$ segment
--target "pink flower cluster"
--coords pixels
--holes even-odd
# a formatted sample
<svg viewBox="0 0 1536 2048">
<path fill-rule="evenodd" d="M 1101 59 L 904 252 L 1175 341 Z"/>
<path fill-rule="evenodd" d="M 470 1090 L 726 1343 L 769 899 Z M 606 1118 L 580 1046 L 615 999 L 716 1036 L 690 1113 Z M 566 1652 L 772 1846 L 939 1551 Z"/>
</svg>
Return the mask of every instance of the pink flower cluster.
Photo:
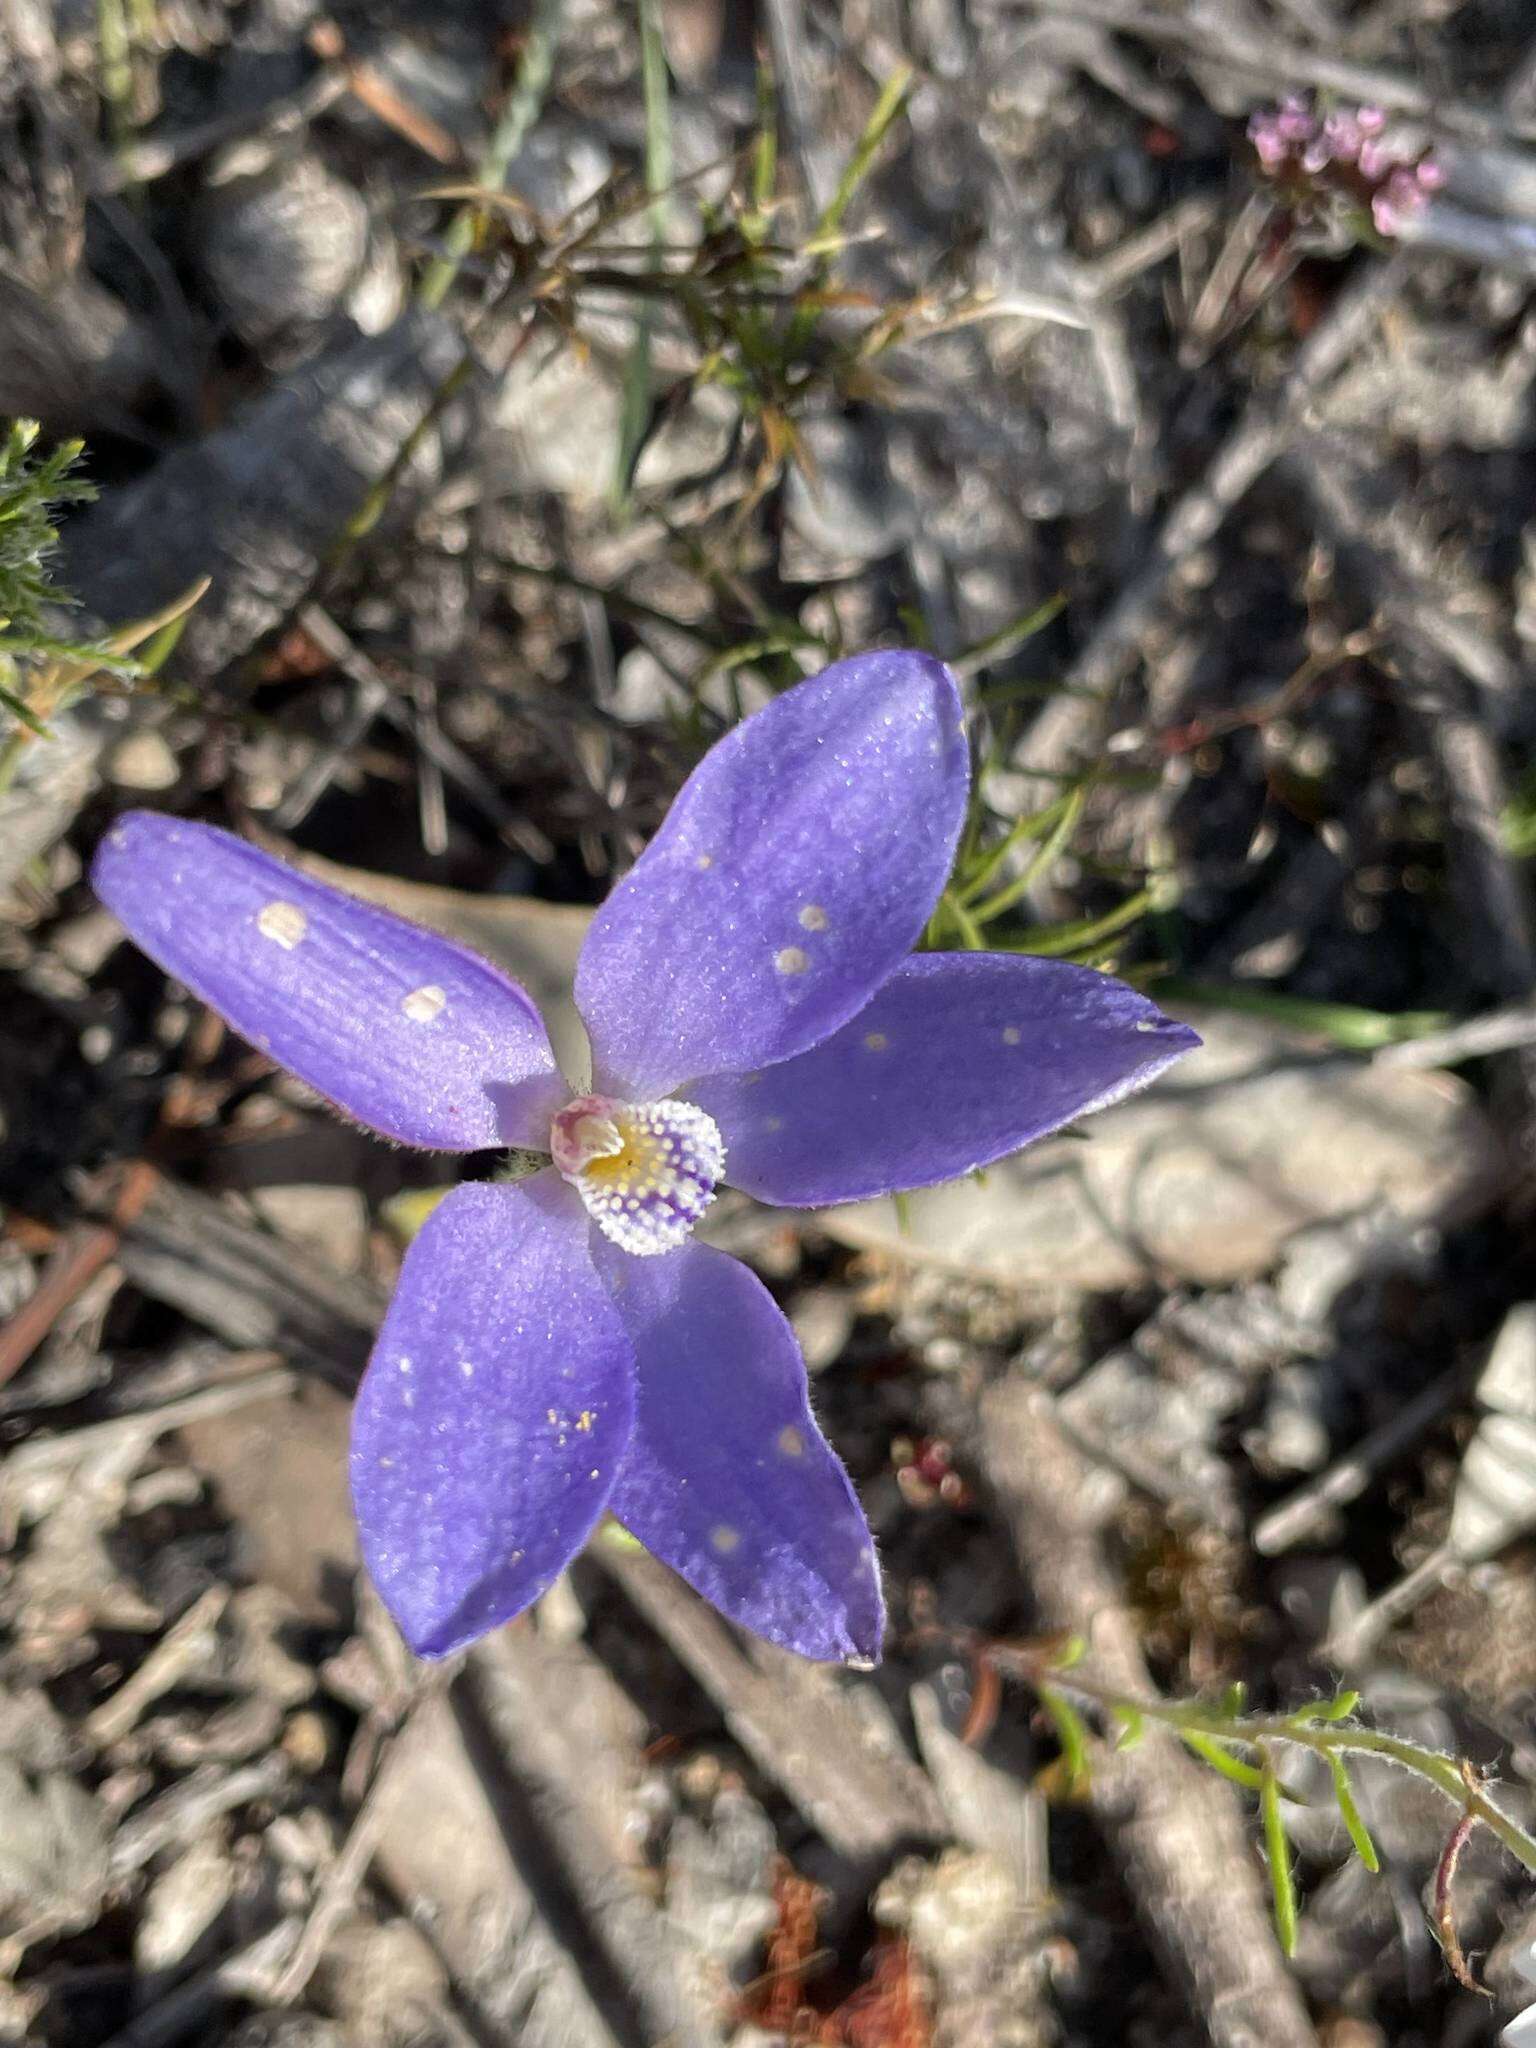
<svg viewBox="0 0 1536 2048">
<path fill-rule="evenodd" d="M 1289 204 L 1302 216 L 1329 212 L 1340 200 L 1368 208 L 1378 234 L 1396 236 L 1407 218 L 1419 211 L 1444 181 L 1443 169 L 1428 151 L 1414 155 L 1400 142 L 1387 134 L 1387 115 L 1379 106 L 1341 107 L 1323 113 L 1305 96 L 1291 94 L 1275 108 L 1254 113 L 1246 130 L 1264 171 L 1282 188 Z"/>
</svg>

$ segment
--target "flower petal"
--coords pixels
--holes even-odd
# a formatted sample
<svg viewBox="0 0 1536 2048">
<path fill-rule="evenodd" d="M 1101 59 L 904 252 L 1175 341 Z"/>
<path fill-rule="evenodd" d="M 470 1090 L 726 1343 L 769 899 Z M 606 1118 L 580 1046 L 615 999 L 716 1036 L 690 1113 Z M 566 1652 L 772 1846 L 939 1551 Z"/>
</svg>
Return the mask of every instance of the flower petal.
<svg viewBox="0 0 1536 2048">
<path fill-rule="evenodd" d="M 800 1655 L 828 1661 L 867 1661 L 879 1657 L 884 1609 L 872 1539 L 848 1477 L 811 1416 L 804 1364 L 793 1332 L 761 1282 L 738 1261 L 696 1242 L 672 1254 L 641 1261 L 599 1244 L 595 1256 L 635 1348 L 638 1380 L 636 1423 L 609 1506 L 639 1540 L 731 1619 Z"/>
<path fill-rule="evenodd" d="M 246 1037 L 360 1123 L 401 1142 L 443 1151 L 528 1144 L 547 1149 L 549 1121 L 565 1095 L 536 1006 L 519 986 L 469 950 L 336 890 L 216 828 L 142 811 L 120 817 L 102 841 L 91 876 L 98 893 L 142 949 Z"/>
<path fill-rule="evenodd" d="M 587 1251 L 589 1226 L 573 1195 L 548 1171 L 519 1185 L 461 1184 L 435 1210 L 412 1245 L 357 1399 L 352 1426 L 351 1480 L 364 1558 L 374 1583 L 412 1648 L 424 1656 L 444 1656 L 516 1614 L 542 1593 L 580 1548 L 605 1507 L 634 1421 L 633 1349 Z"/>
<path fill-rule="evenodd" d="M 942 1182 L 990 1162 L 1146 1084 L 1200 1040 L 1127 985 L 1090 969 L 1029 955 L 917 955 L 903 964 L 856 1019 L 811 1051 L 755 1074 L 723 1074 L 695 1084 L 687 1093 L 713 1116 L 726 1143 L 725 1180 L 770 1203 L 814 1207 Z"/>
<path fill-rule="evenodd" d="M 948 874 L 966 803 L 969 770 L 958 693 L 947 668 L 924 653 L 890 651 L 845 660 L 795 688 L 727 734 L 689 776 L 656 838 L 595 916 L 576 974 L 576 999 L 594 1043 L 598 1091 L 638 1100 L 655 1099 L 696 1076 L 784 1059 L 818 1042 L 856 1012 L 915 943 Z"/>
</svg>

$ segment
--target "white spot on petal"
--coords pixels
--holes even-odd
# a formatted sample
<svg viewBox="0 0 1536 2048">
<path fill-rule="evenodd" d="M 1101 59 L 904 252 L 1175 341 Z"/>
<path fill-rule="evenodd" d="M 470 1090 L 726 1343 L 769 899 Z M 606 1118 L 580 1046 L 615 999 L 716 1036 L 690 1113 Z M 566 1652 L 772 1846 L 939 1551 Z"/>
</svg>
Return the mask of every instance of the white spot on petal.
<svg viewBox="0 0 1536 2048">
<path fill-rule="evenodd" d="M 1016 1028 L 1011 1026 L 1005 1028 L 1002 1033 L 1003 1042 L 1008 1045 L 1015 1046 L 1021 1042 L 1022 1033 Z"/>
<path fill-rule="evenodd" d="M 305 937 L 308 926 L 307 916 L 298 905 L 276 899 L 262 908 L 257 917 L 257 926 L 262 935 L 286 950 L 294 950 Z"/>
<path fill-rule="evenodd" d="M 1157 1032 L 1161 1020 L 1146 1018 L 1137 1021 L 1135 1028 L 1138 1032 L 1147 1033 Z"/>
<path fill-rule="evenodd" d="M 808 956 L 801 948 L 792 946 L 779 950 L 774 957 L 774 966 L 779 973 L 786 976 L 798 975 L 804 972 L 809 965 Z"/>
<path fill-rule="evenodd" d="M 701 853 L 696 858 L 695 866 L 701 871 L 707 871 L 712 868 L 714 864 L 713 857 L 707 853 Z"/>
<path fill-rule="evenodd" d="M 408 1019 L 421 1024 L 431 1023 L 445 1009 L 447 998 L 443 989 L 435 985 L 424 985 L 408 993 L 402 1001 L 401 1008 Z"/>
<path fill-rule="evenodd" d="M 798 1458 L 804 1455 L 806 1447 L 804 1435 L 797 1426 L 790 1424 L 780 1430 L 776 1439 L 778 1449 L 785 1457 Z"/>
<path fill-rule="evenodd" d="M 808 903 L 798 912 L 798 921 L 803 929 L 813 932 L 826 931 L 829 922 L 826 910 L 820 904 Z"/>
<path fill-rule="evenodd" d="M 887 1049 L 889 1042 L 888 1036 L 881 1032 L 876 1031 L 866 1034 L 863 1041 L 866 1048 L 874 1052 L 879 1052 Z"/>
<path fill-rule="evenodd" d="M 715 1526 L 710 1533 L 710 1541 L 713 1548 L 722 1555 L 728 1555 L 738 1547 L 741 1539 L 739 1531 L 731 1526 L 723 1523 Z"/>
</svg>

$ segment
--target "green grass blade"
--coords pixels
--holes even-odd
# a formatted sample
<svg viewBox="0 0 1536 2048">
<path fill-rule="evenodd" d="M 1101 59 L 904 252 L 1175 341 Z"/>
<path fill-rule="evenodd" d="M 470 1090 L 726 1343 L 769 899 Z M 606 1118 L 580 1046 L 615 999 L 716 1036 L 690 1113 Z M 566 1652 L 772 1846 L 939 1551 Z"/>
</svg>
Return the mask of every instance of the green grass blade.
<svg viewBox="0 0 1536 2048">
<path fill-rule="evenodd" d="M 981 857 L 973 873 L 968 871 L 980 852 L 978 841 L 985 809 L 979 802 L 973 804 L 971 818 L 956 861 L 956 872 L 966 874 L 966 880 L 958 892 L 967 903 L 973 903 L 988 887 L 1010 854 L 1029 840 L 1047 835 L 1060 820 L 1074 792 L 1068 791 L 1048 805 L 1015 821 L 1002 841 Z M 990 760 L 977 774 L 975 781 L 983 782 L 992 764 Z"/>
<path fill-rule="evenodd" d="M 1421 1037 L 1446 1027 L 1450 1020 L 1443 1012 L 1386 1013 L 1351 1004 L 1323 1001 L 1252 986 L 1198 982 L 1175 977 L 1159 983 L 1160 998 L 1253 1016 L 1286 1028 L 1323 1036 L 1343 1049 L 1366 1052 Z"/>
<path fill-rule="evenodd" d="M 1018 876 L 985 902 L 972 904 L 977 921 L 984 926 L 1003 915 L 1022 899 L 1041 877 L 1050 870 L 1067 846 L 1080 820 L 1085 800 L 1085 790 L 1078 788 L 1059 800 L 1061 815 L 1038 850 Z"/>
<path fill-rule="evenodd" d="M 508 168 L 524 142 L 540 110 L 551 78 L 562 27 L 563 0 L 536 0 L 514 83 L 501 117 L 476 170 L 476 184 L 490 192 L 502 188 Z M 475 242 L 481 221 L 481 209 L 472 203 L 459 210 L 444 236 L 444 252 L 427 267 L 417 288 L 418 303 L 431 310 L 440 306 Z"/>
<path fill-rule="evenodd" d="M 817 238 L 836 234 L 849 205 L 867 176 L 876 155 L 889 129 L 899 114 L 912 84 L 913 74 L 909 67 L 902 66 L 886 81 L 869 120 L 844 169 L 835 192 L 816 224 Z"/>
<path fill-rule="evenodd" d="M 1066 608 L 1067 600 L 1065 592 L 1057 592 L 1021 618 L 1002 627 L 964 651 L 949 664 L 962 680 L 970 678 L 982 669 L 1005 659 L 1050 624 Z M 989 704 L 994 701 L 993 691 L 985 690 L 981 693 L 982 701 Z"/>
<path fill-rule="evenodd" d="M 9 689 L 0 684 L 0 706 L 7 711 L 34 736 L 43 739 L 50 739 L 52 735 L 48 727 L 40 721 L 27 704 Z"/>
<path fill-rule="evenodd" d="M 1154 889 L 1147 887 L 1137 892 L 1115 909 L 1096 919 L 1079 920 L 1057 926 L 1033 928 L 1006 942 L 994 941 L 1001 949 L 1052 957 L 1066 956 L 1088 951 L 1133 925 L 1154 905 Z"/>
<path fill-rule="evenodd" d="M 668 70 L 660 22 L 659 0 L 639 0 L 639 16 L 644 127 L 644 176 L 651 202 L 649 212 L 652 270 L 658 269 L 667 234 L 667 206 L 663 196 L 671 184 L 673 159 Z M 650 414 L 652 383 L 652 357 L 656 312 L 655 302 L 647 300 L 636 319 L 634 336 L 626 365 L 612 498 L 616 512 L 622 510 L 629 497 Z"/>
</svg>

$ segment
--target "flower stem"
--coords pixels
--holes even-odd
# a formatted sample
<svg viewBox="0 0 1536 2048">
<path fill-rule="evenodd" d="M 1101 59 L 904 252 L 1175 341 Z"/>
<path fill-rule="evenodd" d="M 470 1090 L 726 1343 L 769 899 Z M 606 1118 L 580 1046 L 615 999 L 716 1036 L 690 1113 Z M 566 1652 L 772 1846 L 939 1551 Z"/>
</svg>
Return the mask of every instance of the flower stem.
<svg viewBox="0 0 1536 2048">
<path fill-rule="evenodd" d="M 1406 1770 L 1435 1787 L 1469 1819 L 1486 1827 L 1524 1868 L 1536 1875 L 1536 1838 L 1505 1812 L 1456 1758 L 1346 1719 L 1330 1719 L 1310 1707 L 1288 1715 L 1227 1714 L 1199 1703 L 1146 1700 L 1095 1682 L 1075 1669 L 1065 1673 L 1046 1660 L 1009 1654 L 1007 1660 L 1033 1687 L 1079 1696 L 1126 1722 L 1156 1722 L 1200 1743 L 1230 1745 L 1253 1752 L 1262 1764 L 1270 1744 L 1291 1743 L 1333 1763 L 1344 1754 L 1372 1756 Z"/>
</svg>

